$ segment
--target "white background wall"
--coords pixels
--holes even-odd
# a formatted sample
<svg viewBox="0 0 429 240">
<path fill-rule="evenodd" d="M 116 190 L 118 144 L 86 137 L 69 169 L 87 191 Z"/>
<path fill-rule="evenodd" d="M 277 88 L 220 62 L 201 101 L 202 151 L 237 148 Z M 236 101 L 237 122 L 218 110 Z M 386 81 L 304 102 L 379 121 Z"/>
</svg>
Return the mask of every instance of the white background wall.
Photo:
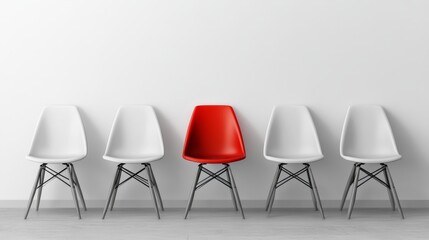
<svg viewBox="0 0 429 240">
<path fill-rule="evenodd" d="M 0 2 L 0 179 L 0 200 L 27 200 L 39 165 L 25 160 L 37 120 L 44 104 L 74 104 L 80 107 L 88 137 L 89 157 L 75 165 L 87 200 L 105 200 L 116 166 L 101 159 L 116 109 L 123 104 L 151 104 L 157 109 L 165 139 L 166 154 L 164 159 L 153 165 L 164 200 L 186 200 L 197 165 L 181 159 L 181 149 L 189 118 L 194 106 L 198 104 L 230 104 L 235 108 L 244 136 L 248 155 L 247 160 L 232 164 L 242 200 L 261 200 L 266 198 L 276 165 L 263 159 L 262 149 L 265 132 L 272 106 L 276 104 L 304 104 L 310 106 L 320 137 L 325 159 L 313 166 L 322 200 L 339 200 L 352 165 L 339 158 L 339 140 L 343 121 L 348 104 L 373 103 L 384 105 L 388 113 L 403 159 L 390 167 L 402 200 L 429 200 L 429 146 L 429 82 L 429 1 L 420 0 L 359 0 L 354 1 L 314 0 L 301 1 L 269 0 L 254 0 L 106 1 L 9 1 Z M 213 183 L 197 194 L 196 199 L 229 199 L 229 192 L 222 185 Z M 309 191 L 296 182 L 275 195 L 280 199 L 310 199 Z M 119 191 L 118 199 L 149 199 L 149 193 L 137 184 L 130 184 Z M 70 191 L 59 183 L 49 185 L 44 192 L 44 199 L 71 200 Z M 360 190 L 358 199 L 388 199 L 382 186 L 374 182 Z"/>
</svg>

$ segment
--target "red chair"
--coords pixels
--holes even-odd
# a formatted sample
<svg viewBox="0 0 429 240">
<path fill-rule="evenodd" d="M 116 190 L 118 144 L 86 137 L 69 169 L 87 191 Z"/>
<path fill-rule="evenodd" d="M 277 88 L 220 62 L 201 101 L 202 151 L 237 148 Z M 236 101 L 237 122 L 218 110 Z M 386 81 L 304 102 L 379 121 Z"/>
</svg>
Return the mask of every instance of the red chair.
<svg viewBox="0 0 429 240">
<path fill-rule="evenodd" d="M 246 157 L 244 145 L 239 125 L 232 107 L 223 105 L 204 105 L 202 106 L 196 106 L 190 121 L 184 145 L 183 154 L 183 158 L 186 160 L 199 163 L 196 178 L 191 190 L 190 198 L 186 209 L 185 218 L 186 219 L 191 208 L 195 191 L 214 179 L 220 182 L 230 188 L 233 202 L 236 212 L 239 209 L 244 220 L 244 214 L 232 172 L 229 166 L 229 163 L 241 160 Z M 212 172 L 203 166 L 207 164 L 221 164 L 225 167 L 216 172 Z M 201 172 L 205 173 L 209 176 L 199 181 Z M 226 172 L 226 179 L 220 176 Z"/>
</svg>

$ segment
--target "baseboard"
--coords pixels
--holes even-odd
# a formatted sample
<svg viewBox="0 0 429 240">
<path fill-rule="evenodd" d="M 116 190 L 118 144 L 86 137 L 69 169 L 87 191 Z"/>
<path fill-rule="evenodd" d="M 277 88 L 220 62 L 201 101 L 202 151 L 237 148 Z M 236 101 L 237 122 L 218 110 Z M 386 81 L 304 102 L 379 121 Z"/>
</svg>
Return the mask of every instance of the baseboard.
<svg viewBox="0 0 429 240">
<path fill-rule="evenodd" d="M 193 208 L 229 208 L 233 206 L 231 200 L 195 200 L 193 204 Z M 276 200 L 274 206 L 276 208 L 312 208 L 312 200 Z M 154 203 L 150 200 L 117 200 L 114 207 L 121 208 L 152 208 Z M 390 202 L 387 200 L 356 200 L 355 208 L 386 208 L 390 207 Z M 73 200 L 42 200 L 40 206 L 43 208 L 74 208 Z M 402 200 L 401 204 L 403 208 L 429 208 L 429 200 Z M 27 200 L 0 200 L 0 208 L 26 208 Z M 254 208 L 252 209 L 263 208 L 265 205 L 265 200 L 242 200 L 243 208 Z M 164 200 L 164 206 L 167 208 L 185 208 L 188 200 Z M 105 200 L 87 200 L 86 203 L 88 208 L 103 208 L 105 204 Z M 340 204 L 340 200 L 325 200 L 321 202 L 325 209 L 338 208 Z M 348 206 L 348 202 L 346 202 L 346 207 Z"/>
</svg>

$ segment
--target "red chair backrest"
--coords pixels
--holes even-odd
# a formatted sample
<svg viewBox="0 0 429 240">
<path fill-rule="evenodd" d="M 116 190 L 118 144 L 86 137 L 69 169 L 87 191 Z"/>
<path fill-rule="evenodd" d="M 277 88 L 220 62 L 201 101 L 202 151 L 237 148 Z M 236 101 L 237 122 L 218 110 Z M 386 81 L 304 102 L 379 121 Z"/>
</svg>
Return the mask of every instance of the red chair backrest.
<svg viewBox="0 0 429 240">
<path fill-rule="evenodd" d="M 183 156 L 186 160 L 188 157 L 192 158 L 207 159 L 228 158 L 232 157 L 241 159 L 245 158 L 245 150 L 240 128 L 233 109 L 231 106 L 221 105 L 202 105 L 195 107 L 189 125 L 183 151 Z"/>
</svg>

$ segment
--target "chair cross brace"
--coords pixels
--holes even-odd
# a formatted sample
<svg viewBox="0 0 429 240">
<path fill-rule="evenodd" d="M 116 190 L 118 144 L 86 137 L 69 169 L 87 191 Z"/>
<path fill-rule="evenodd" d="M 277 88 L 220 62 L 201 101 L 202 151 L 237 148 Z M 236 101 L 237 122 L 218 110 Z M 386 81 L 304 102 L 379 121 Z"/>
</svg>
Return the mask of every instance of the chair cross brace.
<svg viewBox="0 0 429 240">
<path fill-rule="evenodd" d="M 279 167 L 281 171 L 289 175 L 280 181 L 276 184 L 275 188 L 277 188 L 281 186 L 289 181 L 293 179 L 295 179 L 299 181 L 311 189 L 313 188 L 311 184 L 307 181 L 303 179 L 298 175 L 300 175 L 305 172 L 306 172 L 309 166 L 310 165 L 305 165 L 305 167 L 298 171 L 294 173 L 282 166 L 287 164 L 280 164 Z"/>
<path fill-rule="evenodd" d="M 202 187 L 208 183 L 213 180 L 216 180 L 228 187 L 228 188 L 232 188 L 232 187 L 231 183 L 220 176 L 222 174 L 226 172 L 229 166 L 230 165 L 227 165 L 223 168 L 217 171 L 218 172 L 213 172 L 209 170 L 206 168 L 204 168 L 202 164 L 200 164 L 201 170 L 202 171 L 209 175 L 205 178 L 203 180 L 199 181 L 195 189 L 196 190 Z"/>
<path fill-rule="evenodd" d="M 139 175 L 137 175 L 146 169 L 146 167 L 145 165 L 142 169 L 135 173 L 129 170 L 124 167 L 123 168 L 123 163 L 119 168 L 119 170 L 125 173 L 130 176 L 128 178 L 124 180 L 116 186 L 115 185 L 115 189 L 116 189 L 121 185 L 125 183 L 131 179 L 133 178 L 147 187 L 149 187 L 149 185 L 148 180 L 143 177 Z"/>
<path fill-rule="evenodd" d="M 387 166 L 386 165 L 382 166 L 376 170 L 372 172 L 367 171 L 367 170 L 362 167 L 360 167 L 360 171 L 364 172 L 366 175 L 366 176 L 359 179 L 358 182 L 360 181 L 364 181 L 360 183 L 359 182 L 357 187 L 359 187 L 366 183 L 368 181 L 372 179 L 376 180 L 378 182 L 387 188 L 391 189 L 390 188 L 390 184 L 389 182 L 385 182 L 376 176 L 382 172 L 384 172 Z"/>
<path fill-rule="evenodd" d="M 47 166 L 45 165 L 47 164 L 43 164 L 42 163 L 41 168 L 44 168 L 44 171 L 52 175 L 52 177 L 51 177 L 47 180 L 37 186 L 36 189 L 42 188 L 43 187 L 48 183 L 54 179 L 58 179 L 68 186 L 70 187 L 70 184 L 66 182 L 66 181 L 62 179 L 63 178 L 67 180 L 69 180 L 70 179 L 61 174 L 62 173 L 67 170 L 67 167 L 58 172 L 52 169 Z M 74 180 L 73 182 L 75 183 Z M 62 178 L 60 178 L 61 176 Z"/>
</svg>

